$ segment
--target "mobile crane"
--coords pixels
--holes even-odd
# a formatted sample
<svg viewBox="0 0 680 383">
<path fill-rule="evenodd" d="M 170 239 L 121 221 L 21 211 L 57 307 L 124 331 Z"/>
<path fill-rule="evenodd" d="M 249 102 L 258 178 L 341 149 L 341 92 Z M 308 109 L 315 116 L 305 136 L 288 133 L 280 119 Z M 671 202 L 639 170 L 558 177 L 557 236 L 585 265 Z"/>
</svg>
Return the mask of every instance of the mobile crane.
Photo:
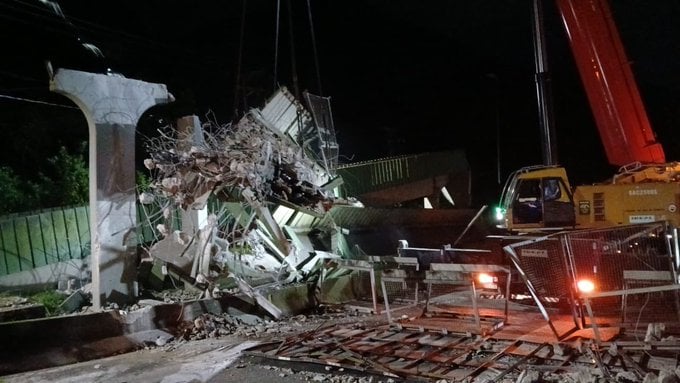
<svg viewBox="0 0 680 383">
<path fill-rule="evenodd" d="M 680 163 L 667 163 L 662 146 L 658 143 L 651 127 L 608 4 L 605 0 L 556 0 L 577 66 L 610 164 L 621 167 L 610 180 L 597 184 L 571 187 L 565 170 L 562 166 L 542 165 L 522 168 L 511 174 L 504 186 L 499 205 L 496 209 L 497 226 L 512 232 L 522 232 L 582 228 L 598 228 L 666 220 L 680 227 Z"/>
</svg>

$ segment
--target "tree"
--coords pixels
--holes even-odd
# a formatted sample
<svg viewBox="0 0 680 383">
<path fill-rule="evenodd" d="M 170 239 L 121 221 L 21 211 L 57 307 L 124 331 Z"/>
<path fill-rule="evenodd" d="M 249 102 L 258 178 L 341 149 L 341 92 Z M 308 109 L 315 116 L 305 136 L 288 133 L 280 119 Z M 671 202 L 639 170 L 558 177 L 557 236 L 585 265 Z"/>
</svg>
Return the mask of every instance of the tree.
<svg viewBox="0 0 680 383">
<path fill-rule="evenodd" d="M 39 183 L 37 185 L 37 193 L 42 207 L 48 207 L 70 205 L 78 205 L 87 203 L 89 190 L 89 178 L 88 165 L 83 158 L 87 148 L 87 142 L 81 144 L 79 152 L 75 154 L 70 154 L 66 148 L 62 146 L 56 155 L 48 159 L 49 167 L 49 175 L 41 174 Z"/>
<path fill-rule="evenodd" d="M 21 203 L 24 198 L 24 193 L 22 192 L 21 181 L 18 176 L 14 173 L 13 169 L 2 165 L 0 168 L 0 197 L 0 215 L 21 211 Z"/>
<path fill-rule="evenodd" d="M 87 152 L 87 142 L 83 142 L 76 154 L 72 154 L 64 147 L 60 147 L 57 154 L 47 159 L 47 165 L 43 171 L 37 170 L 37 178 L 19 177 L 13 168 L 6 166 L 0 166 L 0 215 L 12 213 L 25 212 L 44 208 L 86 204 L 89 200 L 89 178 L 88 165 L 83 154 Z"/>
</svg>

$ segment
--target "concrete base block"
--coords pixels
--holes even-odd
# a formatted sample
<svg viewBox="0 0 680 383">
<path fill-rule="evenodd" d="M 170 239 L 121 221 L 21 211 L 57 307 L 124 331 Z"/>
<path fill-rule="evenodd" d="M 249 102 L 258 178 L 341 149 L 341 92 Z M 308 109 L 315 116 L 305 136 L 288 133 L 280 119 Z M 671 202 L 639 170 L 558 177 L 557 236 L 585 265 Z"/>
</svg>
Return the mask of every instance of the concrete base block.
<svg viewBox="0 0 680 383">
<path fill-rule="evenodd" d="M 292 316 L 306 311 L 312 308 L 313 303 L 310 294 L 310 287 L 306 284 L 290 286 L 277 290 L 271 291 L 266 295 L 270 302 L 280 309 L 284 316 Z"/>
<path fill-rule="evenodd" d="M 0 309 L 0 322 L 6 322 L 24 320 L 30 319 L 43 318 L 47 315 L 47 311 L 43 305 L 35 304 L 37 305 L 33 305 L 21 307 L 14 307 L 4 308 Z"/>
<path fill-rule="evenodd" d="M 60 280 L 67 280 L 71 278 L 80 280 L 85 278 L 89 275 L 85 270 L 87 267 L 84 260 L 75 259 L 39 267 L 31 270 L 11 274 L 0 277 L 0 291 L 19 290 L 24 291 L 28 291 L 32 290 L 37 291 L 44 290 L 46 286 L 52 288 L 56 287 Z"/>
<path fill-rule="evenodd" d="M 360 283 L 360 279 L 354 278 L 350 275 L 346 275 L 341 277 L 326 280 L 322 284 L 319 294 L 315 294 L 315 286 L 311 284 L 303 284 L 291 286 L 287 286 L 278 290 L 269 292 L 268 296 L 269 300 L 281 310 L 285 316 L 290 316 L 300 314 L 312 309 L 315 305 L 320 303 L 333 304 L 339 304 L 344 303 L 364 297 L 371 297 L 370 288 Z"/>
<path fill-rule="evenodd" d="M 237 316 L 245 322 L 253 323 L 264 318 L 264 314 L 241 299 L 231 296 L 225 298 L 187 302 L 183 304 L 162 304 L 122 314 L 118 310 L 79 315 L 0 323 L 0 372 L 0 376 L 15 373 L 74 363 L 131 351 L 143 347 L 160 336 L 164 341 L 176 332 L 183 321 L 192 321 L 203 313 L 221 314 L 226 313 Z"/>
<path fill-rule="evenodd" d="M 370 284 L 361 282 L 361 279 L 352 277 L 352 275 L 347 275 L 327 280 L 321 285 L 321 300 L 324 303 L 339 304 L 366 297 L 371 297 Z"/>
</svg>

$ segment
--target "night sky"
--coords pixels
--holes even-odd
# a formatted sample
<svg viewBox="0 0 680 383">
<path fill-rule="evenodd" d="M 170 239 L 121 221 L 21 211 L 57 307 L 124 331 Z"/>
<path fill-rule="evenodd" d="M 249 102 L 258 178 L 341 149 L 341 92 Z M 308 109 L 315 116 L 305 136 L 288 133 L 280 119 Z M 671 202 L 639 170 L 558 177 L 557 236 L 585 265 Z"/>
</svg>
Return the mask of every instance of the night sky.
<svg viewBox="0 0 680 383">
<path fill-rule="evenodd" d="M 477 203 L 492 202 L 499 194 L 496 142 L 500 139 L 500 171 L 503 182 L 512 169 L 541 162 L 532 47 L 531 0 L 419 1 L 366 0 L 362 1 L 310 0 L 320 68 L 315 66 L 306 0 L 291 0 L 292 12 L 289 16 L 286 0 L 281 1 L 278 66 L 274 77 L 276 1 L 247 0 L 239 88 L 235 86 L 244 1 L 59 1 L 69 24 L 55 15 L 39 0 L 5 0 L 0 3 L 0 23 L 3 54 L 0 63 L 0 95 L 73 105 L 61 96 L 50 94 L 43 60 L 50 59 L 54 66 L 93 71 L 113 70 L 131 78 L 166 84 L 177 100 L 170 113 L 205 115 L 210 109 L 221 123 L 231 121 L 235 104 L 239 111 L 262 105 L 277 83 L 293 90 L 289 20 L 291 15 L 299 89 L 330 97 L 343 163 L 427 151 L 465 149 L 471 162 Z M 675 134 L 680 118 L 680 5 L 676 1 L 613 0 L 612 9 L 651 121 L 669 160 L 680 159 L 680 138 Z M 545 19 L 552 81 L 559 161 L 571 174 L 572 182 L 594 182 L 610 176 L 614 169 L 607 164 L 556 8 L 548 0 Z M 0 128 L 7 137 L 0 162 L 30 176 L 60 144 L 73 148 L 87 137 L 86 125 L 78 110 L 0 98 Z M 79 45 L 77 38 L 99 47 L 106 59 L 96 59 Z"/>
</svg>

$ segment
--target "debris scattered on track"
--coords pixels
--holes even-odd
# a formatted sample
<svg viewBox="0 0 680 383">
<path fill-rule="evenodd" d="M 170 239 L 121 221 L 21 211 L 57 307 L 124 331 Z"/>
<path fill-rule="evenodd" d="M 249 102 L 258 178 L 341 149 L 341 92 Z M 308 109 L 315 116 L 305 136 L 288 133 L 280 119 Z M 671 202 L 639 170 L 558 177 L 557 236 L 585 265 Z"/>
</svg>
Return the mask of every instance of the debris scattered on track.
<svg viewBox="0 0 680 383">
<path fill-rule="evenodd" d="M 578 346 L 559 342 L 543 343 L 502 339 L 485 336 L 404 329 L 386 326 L 335 325 L 289 337 L 279 342 L 273 342 L 257 346 L 246 351 L 246 355 L 288 362 L 302 362 L 355 371 L 409 381 L 474 382 L 598 382 L 602 380 L 624 382 L 677 382 L 680 376 L 676 374 L 680 369 L 665 362 L 680 354 L 680 345 L 673 341 L 666 344 L 664 352 L 635 349 L 632 343 L 612 354 L 611 349 L 599 346 L 594 341 L 577 339 Z"/>
</svg>

